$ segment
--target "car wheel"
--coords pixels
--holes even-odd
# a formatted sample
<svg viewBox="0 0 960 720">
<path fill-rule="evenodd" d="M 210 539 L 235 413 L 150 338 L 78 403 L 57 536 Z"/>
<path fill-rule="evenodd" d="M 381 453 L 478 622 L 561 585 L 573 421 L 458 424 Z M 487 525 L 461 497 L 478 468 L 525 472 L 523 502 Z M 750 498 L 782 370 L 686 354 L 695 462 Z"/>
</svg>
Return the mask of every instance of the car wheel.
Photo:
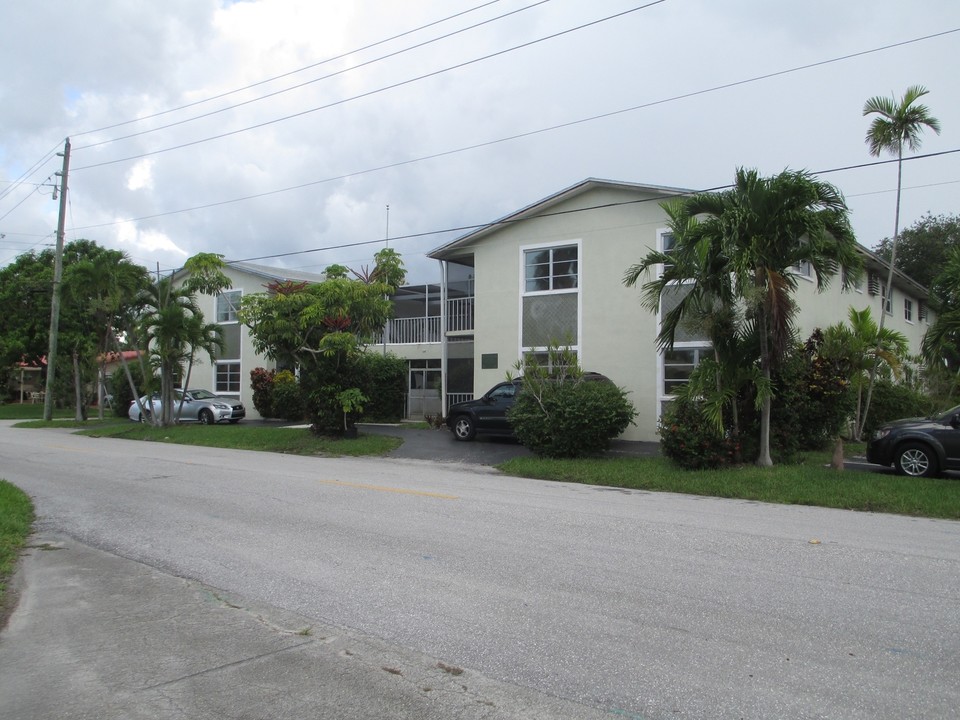
<svg viewBox="0 0 960 720">
<path fill-rule="evenodd" d="M 933 477 L 938 474 L 937 459 L 929 446 L 919 443 L 907 443 L 898 449 L 895 459 L 895 466 L 898 473 L 913 477 Z"/>
<path fill-rule="evenodd" d="M 471 417 L 466 415 L 461 415 L 456 418 L 453 425 L 453 429 L 455 438 L 460 441 L 470 441 L 476 436 L 476 428 L 475 423 Z"/>
<path fill-rule="evenodd" d="M 210 425 L 214 424 L 214 417 L 212 413 L 209 409 L 201 409 L 198 414 L 198 419 L 201 424 Z"/>
</svg>

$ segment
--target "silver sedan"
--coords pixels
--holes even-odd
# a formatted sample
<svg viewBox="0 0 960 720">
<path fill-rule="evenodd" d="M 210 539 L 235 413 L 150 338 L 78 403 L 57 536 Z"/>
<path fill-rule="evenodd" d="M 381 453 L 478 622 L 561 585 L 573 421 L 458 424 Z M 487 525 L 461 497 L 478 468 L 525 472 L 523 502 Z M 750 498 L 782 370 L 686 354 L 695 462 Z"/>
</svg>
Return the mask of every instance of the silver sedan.
<svg viewBox="0 0 960 720">
<path fill-rule="evenodd" d="M 184 392 L 175 390 L 174 415 L 179 411 L 183 397 L 182 410 L 177 422 L 198 422 L 202 424 L 214 424 L 220 422 L 236 423 L 245 417 L 245 406 L 237 399 L 219 396 L 207 390 L 195 389 Z M 144 396 L 140 398 L 140 405 L 134 401 L 130 405 L 128 416 L 133 421 L 146 422 L 150 415 L 159 415 L 161 411 L 160 394 L 156 393 L 151 396 Z M 141 416 L 140 406 L 143 406 L 146 417 Z"/>
</svg>

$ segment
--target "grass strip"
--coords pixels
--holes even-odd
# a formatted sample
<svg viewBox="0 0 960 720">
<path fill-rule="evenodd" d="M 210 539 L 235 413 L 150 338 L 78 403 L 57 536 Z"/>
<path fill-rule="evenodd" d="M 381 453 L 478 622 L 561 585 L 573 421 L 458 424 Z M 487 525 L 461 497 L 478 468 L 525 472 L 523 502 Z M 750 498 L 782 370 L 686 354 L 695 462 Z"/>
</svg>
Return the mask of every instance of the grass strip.
<svg viewBox="0 0 960 720">
<path fill-rule="evenodd" d="M 3 607 L 6 583 L 15 568 L 17 557 L 30 532 L 34 517 L 34 510 L 30 498 L 21 490 L 7 481 L 0 479 L 0 607 Z"/>
<path fill-rule="evenodd" d="M 677 468 L 663 457 L 565 460 L 524 457 L 512 459 L 497 466 L 502 472 L 523 477 L 652 491 L 660 491 L 786 504 L 802 505 L 960 520 L 960 480 L 947 478 L 907 478 L 895 475 L 847 470 L 839 473 L 827 467 L 828 455 L 811 454 L 806 463 L 762 468 L 750 465 L 711 471 L 685 471 Z"/>
<path fill-rule="evenodd" d="M 163 428 L 157 428 L 149 425 L 126 422 L 118 424 L 107 424 L 83 430 L 79 434 L 96 437 L 109 437 L 134 440 L 238 449 L 316 456 L 359 456 L 382 455 L 400 446 L 402 442 L 400 438 L 370 434 L 361 434 L 357 439 L 340 439 L 316 436 L 306 428 L 297 428 L 242 425 L 180 425 Z"/>
</svg>

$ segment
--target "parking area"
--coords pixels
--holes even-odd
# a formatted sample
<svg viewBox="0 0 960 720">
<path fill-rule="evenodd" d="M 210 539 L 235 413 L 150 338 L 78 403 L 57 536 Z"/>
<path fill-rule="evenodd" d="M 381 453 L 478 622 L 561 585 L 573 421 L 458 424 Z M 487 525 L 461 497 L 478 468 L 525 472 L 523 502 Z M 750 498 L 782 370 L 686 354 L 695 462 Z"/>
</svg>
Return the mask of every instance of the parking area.
<svg viewBox="0 0 960 720">
<path fill-rule="evenodd" d="M 456 441 L 448 429 L 428 429 L 391 425 L 360 424 L 360 433 L 372 433 L 402 437 L 404 442 L 400 447 L 390 453 L 390 457 L 495 466 L 515 457 L 532 456 L 531 452 L 514 439 L 482 436 L 468 442 Z M 651 442 L 635 442 L 614 440 L 608 453 L 612 456 L 651 456 L 659 454 L 659 444 Z"/>
</svg>

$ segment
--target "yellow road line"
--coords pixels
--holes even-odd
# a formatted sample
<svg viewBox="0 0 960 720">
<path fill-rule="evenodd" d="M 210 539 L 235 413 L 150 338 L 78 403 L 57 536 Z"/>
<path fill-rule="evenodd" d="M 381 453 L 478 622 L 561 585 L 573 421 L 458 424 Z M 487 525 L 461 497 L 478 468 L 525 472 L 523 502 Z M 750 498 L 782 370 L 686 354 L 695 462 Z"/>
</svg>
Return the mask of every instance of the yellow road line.
<svg viewBox="0 0 960 720">
<path fill-rule="evenodd" d="M 326 479 L 321 479 L 316 481 L 324 484 L 354 488 L 409 495 L 419 496 L 445 500 L 459 500 L 458 496 L 416 490 L 373 485 L 358 483 L 352 483 L 338 480 Z"/>
</svg>

